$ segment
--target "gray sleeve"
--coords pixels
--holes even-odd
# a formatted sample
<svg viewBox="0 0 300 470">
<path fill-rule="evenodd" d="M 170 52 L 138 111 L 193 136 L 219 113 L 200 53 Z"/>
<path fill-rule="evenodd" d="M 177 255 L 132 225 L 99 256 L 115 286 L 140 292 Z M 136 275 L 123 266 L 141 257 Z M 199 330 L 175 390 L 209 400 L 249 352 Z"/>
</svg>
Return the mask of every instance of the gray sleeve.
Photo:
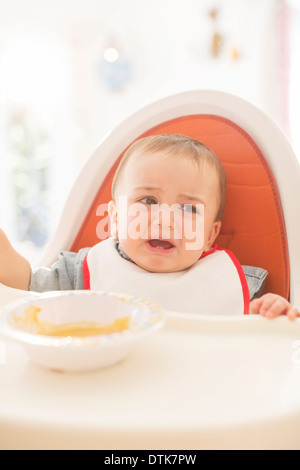
<svg viewBox="0 0 300 470">
<path fill-rule="evenodd" d="M 76 253 L 64 251 L 59 253 L 58 260 L 49 268 L 43 267 L 39 267 L 32 269 L 31 274 L 30 291 L 41 292 L 65 290 L 78 290 L 84 288 L 82 269 L 83 261 L 89 250 L 89 248 L 85 248 Z"/>
<path fill-rule="evenodd" d="M 253 298 L 259 297 L 264 286 L 268 272 L 265 270 L 261 268 L 249 266 L 242 266 L 245 275 L 249 290 L 250 298 L 250 300 L 255 299 Z"/>
</svg>

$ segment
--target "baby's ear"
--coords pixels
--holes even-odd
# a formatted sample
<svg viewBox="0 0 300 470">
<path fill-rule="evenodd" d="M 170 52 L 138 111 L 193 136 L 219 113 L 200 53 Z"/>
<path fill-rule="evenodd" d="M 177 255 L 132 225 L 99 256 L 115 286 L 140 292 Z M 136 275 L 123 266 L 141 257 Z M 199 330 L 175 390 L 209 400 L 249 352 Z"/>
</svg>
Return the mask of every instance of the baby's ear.
<svg viewBox="0 0 300 470">
<path fill-rule="evenodd" d="M 118 239 L 117 222 L 117 212 L 116 208 L 115 201 L 111 200 L 108 204 L 108 212 L 110 220 L 110 227 L 111 235 L 114 239 Z"/>
<path fill-rule="evenodd" d="M 216 239 L 220 232 L 221 226 L 221 221 L 216 221 L 218 222 L 214 222 L 211 228 L 206 245 L 204 248 L 204 251 L 207 251 L 211 249 Z"/>
</svg>

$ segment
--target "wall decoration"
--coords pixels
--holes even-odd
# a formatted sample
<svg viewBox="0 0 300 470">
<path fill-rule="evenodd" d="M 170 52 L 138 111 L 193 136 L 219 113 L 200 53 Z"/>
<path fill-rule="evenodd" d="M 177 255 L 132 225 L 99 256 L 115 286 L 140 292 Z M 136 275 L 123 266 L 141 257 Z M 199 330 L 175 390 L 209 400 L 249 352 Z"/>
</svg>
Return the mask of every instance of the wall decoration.
<svg viewBox="0 0 300 470">
<path fill-rule="evenodd" d="M 238 61 L 241 57 L 241 48 L 239 44 L 233 37 L 234 35 L 230 33 L 224 33 L 224 28 L 226 25 L 224 18 L 222 20 L 222 13 L 221 9 L 217 7 L 214 7 L 206 12 L 210 25 L 207 41 L 208 43 L 209 56 L 215 59 L 229 59 L 232 61 Z"/>
<path fill-rule="evenodd" d="M 213 25 L 213 30 L 212 37 L 210 41 L 210 52 L 212 56 L 212 57 L 217 58 L 220 54 L 224 40 L 224 39 L 220 31 L 217 23 L 219 14 L 219 10 L 216 8 L 214 8 L 208 12 L 208 15 Z"/>
</svg>

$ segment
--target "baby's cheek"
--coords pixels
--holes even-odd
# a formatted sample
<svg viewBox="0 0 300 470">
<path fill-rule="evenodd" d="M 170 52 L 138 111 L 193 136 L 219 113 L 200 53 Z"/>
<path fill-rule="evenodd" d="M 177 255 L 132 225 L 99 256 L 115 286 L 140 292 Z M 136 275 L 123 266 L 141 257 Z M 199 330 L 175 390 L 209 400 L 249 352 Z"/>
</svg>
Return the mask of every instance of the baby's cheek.
<svg viewBox="0 0 300 470">
<path fill-rule="evenodd" d="M 184 258 L 186 266 L 186 267 L 190 267 L 200 259 L 203 253 L 203 249 L 198 250 L 192 248 L 196 246 L 193 243 L 187 242 L 187 244 L 189 247 L 189 248 L 185 250 Z"/>
<path fill-rule="evenodd" d="M 185 244 L 185 250 L 189 251 L 193 251 L 202 252 L 204 248 L 205 233 L 204 230 L 204 221 L 203 217 L 194 217 L 189 220 L 185 217 L 184 226 L 183 237 Z"/>
<path fill-rule="evenodd" d="M 127 227 L 127 238 L 130 240 L 147 239 L 149 238 L 148 234 L 149 230 L 149 212 L 146 206 L 140 203 L 136 203 L 129 206 L 127 214 L 124 214 L 122 221 L 123 225 Z"/>
</svg>

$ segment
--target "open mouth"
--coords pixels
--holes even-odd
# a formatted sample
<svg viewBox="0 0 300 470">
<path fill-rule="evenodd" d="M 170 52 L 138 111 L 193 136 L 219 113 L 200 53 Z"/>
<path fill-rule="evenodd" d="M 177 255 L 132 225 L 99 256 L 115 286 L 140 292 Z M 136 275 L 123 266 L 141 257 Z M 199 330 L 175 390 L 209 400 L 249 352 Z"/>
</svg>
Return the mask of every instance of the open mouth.
<svg viewBox="0 0 300 470">
<path fill-rule="evenodd" d="M 175 247 L 171 242 L 167 240 L 156 239 L 152 239 L 147 241 L 147 245 L 150 250 L 162 253 L 168 253 L 172 252 L 175 248 Z"/>
</svg>

